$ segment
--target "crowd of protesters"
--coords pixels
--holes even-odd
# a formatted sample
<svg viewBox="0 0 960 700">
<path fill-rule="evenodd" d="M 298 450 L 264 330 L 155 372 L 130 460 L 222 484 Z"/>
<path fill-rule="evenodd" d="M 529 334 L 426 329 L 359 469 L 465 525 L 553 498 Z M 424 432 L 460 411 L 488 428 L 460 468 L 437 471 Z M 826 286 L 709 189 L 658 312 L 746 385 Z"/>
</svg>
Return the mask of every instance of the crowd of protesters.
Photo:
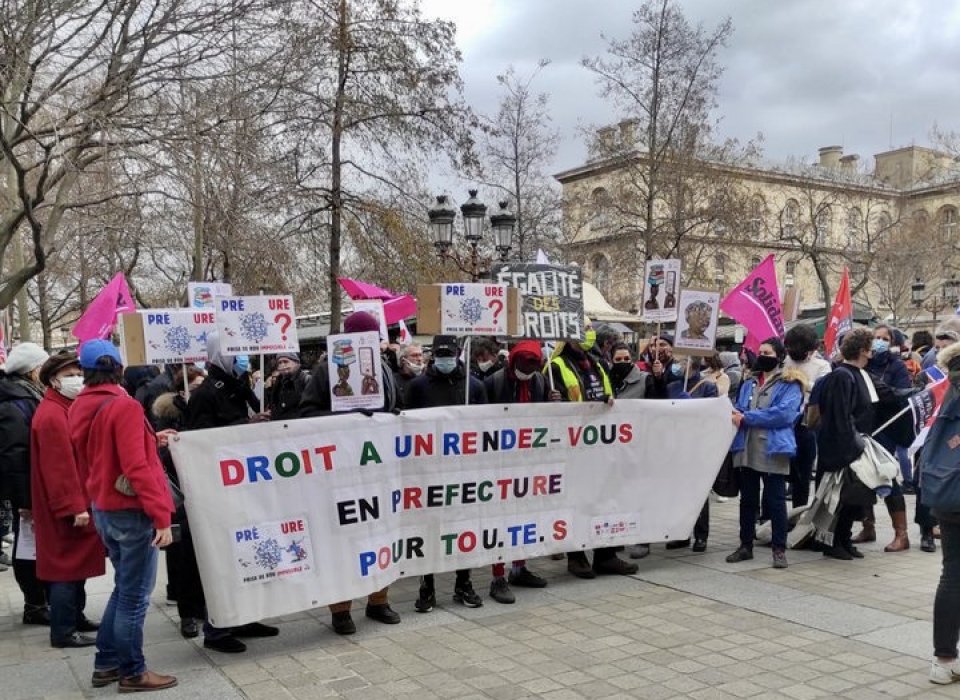
<svg viewBox="0 0 960 700">
<path fill-rule="evenodd" d="M 475 338 L 468 358 L 454 336 L 435 336 L 428 350 L 416 344 L 383 347 L 383 412 L 468 404 L 730 398 L 736 435 L 721 470 L 739 491 L 739 545 L 725 560 L 732 564 L 754 559 L 760 524 L 769 528 L 771 566 L 785 570 L 790 546 L 820 549 L 827 558 L 848 561 L 865 556 L 855 545 L 875 540 L 874 492 L 847 487 L 851 466 L 865 453 L 866 437 L 877 431 L 876 441 L 899 461 L 901 476 L 881 493 L 896 535 L 883 551 L 892 554 L 910 549 L 905 494 L 922 493 L 924 463 L 944 463 L 943 445 L 960 434 L 960 317 L 946 320 L 933 334 L 917 332 L 909 345 L 900 331 L 885 325 L 846 332 L 833 358 L 823 352 L 815 329 L 802 324 L 760 343 L 756 353 L 721 352 L 705 357 L 679 357 L 667 332 L 632 347 L 610 326 L 588 327 L 584 341 L 566 341 L 546 350 L 539 341 L 523 340 L 502 347 L 492 338 Z M 156 574 L 159 547 L 165 550 L 168 602 L 177 606 L 183 638 L 202 637 L 205 648 L 224 653 L 242 653 L 246 639 L 278 635 L 278 628 L 259 622 L 231 628 L 217 627 L 208 619 L 196 552 L 167 441 L 177 432 L 266 421 L 283 421 L 331 415 L 330 380 L 325 360 L 304 368 L 297 353 L 275 355 L 270 372 L 256 378 L 247 356 L 225 355 L 217 332 L 207 337 L 208 361 L 195 367 L 123 367 L 118 350 L 109 341 L 88 341 L 75 353 L 48 354 L 36 344 L 22 343 L 11 349 L 0 377 L 0 498 L 10 502 L 14 545 L 13 572 L 24 599 L 23 624 L 49 626 L 52 647 L 97 646 L 92 683 L 95 688 L 118 682 L 122 693 L 173 687 L 177 679 L 148 670 L 143 654 L 143 625 Z M 915 515 L 922 551 L 935 552 L 941 536 L 945 568 L 935 606 L 935 657 L 929 679 L 940 684 L 960 680 L 956 643 L 960 629 L 960 514 L 928 509 L 918 494 Z M 926 445 L 914 457 L 907 449 L 915 436 L 897 427 L 907 396 L 937 379 L 937 363 L 952 384 Z M 634 574 L 651 549 L 647 542 L 625 548 L 605 547 L 566 554 L 568 573 L 580 578 Z M 518 560 L 494 565 L 488 597 L 501 604 L 515 603 L 514 588 L 544 588 L 549 581 Z M 85 617 L 85 580 L 103 575 L 108 557 L 115 571 L 114 588 L 99 624 Z M 816 534 L 791 543 L 789 536 L 802 514 L 822 511 L 834 488 L 838 495 L 829 524 L 809 528 Z M 707 551 L 710 514 L 708 497 L 688 538 L 666 543 L 667 548 Z M 402 622 L 384 589 L 368 596 L 364 616 L 385 625 Z M 484 605 L 468 569 L 456 571 L 452 600 L 468 608 Z M 344 636 L 356 632 L 351 600 L 330 605 L 333 631 Z M 422 576 L 414 610 L 428 614 L 438 603 L 434 575 Z M 344 332 L 376 331 L 380 324 L 372 315 L 357 311 L 345 318 Z M 15 556 L 25 526 L 36 541 L 36 555 Z M 253 388 L 263 381 L 263 406 Z"/>
</svg>

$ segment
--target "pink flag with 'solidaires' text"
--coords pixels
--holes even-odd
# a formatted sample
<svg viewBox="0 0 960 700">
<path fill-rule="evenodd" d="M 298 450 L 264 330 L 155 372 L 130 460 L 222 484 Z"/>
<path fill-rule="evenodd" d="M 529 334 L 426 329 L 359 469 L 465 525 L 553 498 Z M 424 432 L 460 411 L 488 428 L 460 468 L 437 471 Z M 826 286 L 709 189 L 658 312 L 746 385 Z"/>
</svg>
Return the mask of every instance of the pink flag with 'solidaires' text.
<svg viewBox="0 0 960 700">
<path fill-rule="evenodd" d="M 784 326 L 781 301 L 777 280 L 773 253 L 766 258 L 738 285 L 720 302 L 720 309 L 744 326 L 748 332 L 745 346 L 755 353 L 764 339 L 772 337 L 782 338 L 784 334 Z"/>
<path fill-rule="evenodd" d="M 118 314 L 136 310 L 136 306 L 123 272 L 118 272 L 99 293 L 95 299 L 90 303 L 74 327 L 72 333 L 81 343 L 93 339 L 102 339 L 109 338 L 115 326 Z"/>
</svg>

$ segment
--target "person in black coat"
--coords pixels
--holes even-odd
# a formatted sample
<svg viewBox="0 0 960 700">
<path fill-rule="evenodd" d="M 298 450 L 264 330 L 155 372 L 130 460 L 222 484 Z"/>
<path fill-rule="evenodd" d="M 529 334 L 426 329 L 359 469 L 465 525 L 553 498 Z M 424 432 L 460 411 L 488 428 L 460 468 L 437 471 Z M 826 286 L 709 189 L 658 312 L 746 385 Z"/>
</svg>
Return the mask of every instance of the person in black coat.
<svg viewBox="0 0 960 700">
<path fill-rule="evenodd" d="M 222 354 L 219 333 L 213 331 L 207 335 L 207 376 L 199 387 L 190 394 L 183 420 L 183 430 L 206 429 L 268 420 L 268 415 L 259 413 L 260 403 L 250 387 L 248 376 L 235 357 Z M 217 628 L 204 621 L 204 647 L 226 653 L 239 653 L 246 650 L 246 645 L 238 638 L 277 636 L 279 629 L 259 623 L 254 623 L 232 628 Z M 190 595 L 195 604 L 205 609 L 205 601 L 194 548 L 188 527 L 182 537 L 184 587 L 190 587 Z"/>
<path fill-rule="evenodd" d="M 869 329 L 855 329 L 844 336 L 839 349 L 843 360 L 834 370 L 819 381 L 816 403 L 819 414 L 817 443 L 818 451 L 818 485 L 822 473 L 842 471 L 858 458 L 866 448 L 861 434 L 867 433 L 873 428 L 876 391 L 869 377 L 863 370 L 872 354 L 873 334 Z M 833 544 L 824 554 L 837 559 L 850 560 L 863 556 L 851 542 L 852 526 L 860 511 L 857 507 L 841 504 L 838 511 Z"/>
<path fill-rule="evenodd" d="M 409 409 L 464 405 L 467 397 L 467 368 L 458 360 L 459 350 L 456 339 L 452 336 L 439 335 L 434 337 L 432 349 L 433 358 L 424 375 L 411 382 L 408 393 Z M 473 589 L 469 569 L 456 570 L 456 581 L 453 600 L 467 607 L 475 608 L 483 605 L 482 599 Z M 429 574 L 421 578 L 418 599 L 415 604 L 416 611 L 424 613 L 432 611 L 436 603 L 434 575 Z M 469 376 L 469 404 L 476 405 L 487 403 L 487 395 L 483 383 L 475 377 Z"/>
<path fill-rule="evenodd" d="M 332 405 L 328 365 L 324 359 L 316 364 L 304 389 L 300 404 L 300 417 L 317 417 L 331 415 Z M 368 596 L 365 614 L 369 618 L 385 624 L 398 624 L 401 620 L 400 615 L 392 609 L 388 600 L 388 586 L 379 591 L 372 593 Z M 349 635 L 356 632 L 356 627 L 351 615 L 352 601 L 347 600 L 329 605 L 332 617 L 332 628 L 338 635 Z M 379 412 L 394 412 L 398 409 L 396 384 L 393 371 L 385 359 L 381 355 L 381 375 L 383 382 L 384 403 Z M 344 320 L 344 333 L 361 333 L 379 330 L 379 321 L 371 314 L 361 311 L 350 313 Z"/>
<path fill-rule="evenodd" d="M 299 355 L 293 352 L 277 354 L 276 361 L 277 374 L 271 386 L 267 389 L 264 403 L 271 420 L 288 420 L 301 417 L 300 403 L 304 390 L 309 379 L 309 373 L 302 370 Z"/>
<path fill-rule="evenodd" d="M 23 624 L 50 625 L 45 586 L 37 579 L 35 560 L 15 558 L 19 547 L 21 517 L 28 520 L 31 515 L 31 488 L 30 431 L 32 419 L 42 397 L 43 389 L 39 381 L 39 370 L 50 356 L 35 343 L 21 343 L 12 349 L 7 359 L 4 372 L 0 377 L 0 499 L 8 500 L 12 503 L 14 542 L 13 571 L 24 598 Z"/>
</svg>

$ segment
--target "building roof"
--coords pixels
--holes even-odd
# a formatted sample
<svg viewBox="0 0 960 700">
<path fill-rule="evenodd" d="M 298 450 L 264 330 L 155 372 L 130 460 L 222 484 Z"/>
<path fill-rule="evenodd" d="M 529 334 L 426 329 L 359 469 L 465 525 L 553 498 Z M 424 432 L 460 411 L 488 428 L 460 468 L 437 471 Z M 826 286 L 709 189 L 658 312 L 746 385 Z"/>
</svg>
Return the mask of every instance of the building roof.
<svg viewBox="0 0 960 700">
<path fill-rule="evenodd" d="M 591 283 L 584 281 L 582 284 L 585 315 L 589 317 L 592 321 L 630 323 L 641 323 L 639 315 L 618 310 L 611 306 L 597 288 Z"/>
</svg>

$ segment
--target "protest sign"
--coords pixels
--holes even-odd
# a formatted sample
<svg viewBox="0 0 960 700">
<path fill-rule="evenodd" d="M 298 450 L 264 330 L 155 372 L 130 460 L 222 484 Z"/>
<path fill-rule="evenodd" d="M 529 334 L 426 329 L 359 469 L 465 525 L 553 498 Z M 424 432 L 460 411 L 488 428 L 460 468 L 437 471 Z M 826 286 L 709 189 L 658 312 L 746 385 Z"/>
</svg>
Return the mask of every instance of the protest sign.
<svg viewBox="0 0 960 700">
<path fill-rule="evenodd" d="M 677 296 L 679 292 L 681 264 L 680 259 L 655 259 L 646 261 L 643 284 L 643 306 L 642 317 L 645 322 L 669 322 L 676 321 L 678 316 L 677 305 Z"/>
<path fill-rule="evenodd" d="M 727 398 L 690 401 L 618 400 L 613 407 L 595 403 L 557 403 L 433 408 L 396 415 L 352 413 L 280 423 L 266 423 L 184 432 L 169 443 L 183 490 L 211 623 L 222 628 L 365 596 L 401 578 L 596 547 L 683 539 L 689 534 L 734 435 Z"/>
<path fill-rule="evenodd" d="M 375 299 L 361 300 L 357 299 L 351 301 L 353 312 L 365 312 L 377 319 L 380 327 L 379 334 L 380 340 L 385 341 L 389 339 L 383 300 Z"/>
<path fill-rule="evenodd" d="M 332 335 L 327 338 L 328 353 L 327 357 L 332 411 L 336 412 L 360 409 L 381 409 L 384 405 L 384 389 L 379 347 L 380 339 L 377 332 L 369 332 Z"/>
<path fill-rule="evenodd" d="M 207 360 L 206 341 L 207 333 L 215 330 L 215 313 L 211 310 L 205 311 L 189 309 L 152 309 L 138 314 L 143 324 L 144 346 L 145 353 L 144 364 L 159 365 L 181 363 L 192 363 Z"/>
<path fill-rule="evenodd" d="M 674 347 L 685 351 L 689 355 L 707 356 L 713 353 L 716 339 L 719 309 L 719 293 L 710 291 L 685 289 L 680 292 L 679 308 Z"/>
<path fill-rule="evenodd" d="M 520 294 L 518 289 L 496 284 L 445 283 L 436 285 L 419 285 L 417 289 L 417 333 L 428 335 L 445 334 L 464 336 L 475 335 L 505 335 L 516 336 L 519 332 Z"/>
<path fill-rule="evenodd" d="M 208 282 L 189 282 L 187 286 L 188 288 L 188 306 L 195 309 L 215 309 L 215 302 L 218 297 L 228 297 L 233 295 L 232 285 L 228 283 L 210 281 Z"/>
<path fill-rule="evenodd" d="M 495 281 L 520 291 L 522 298 L 519 335 L 530 338 L 561 340 L 582 340 L 584 327 L 584 308 L 582 288 L 582 270 L 578 267 L 565 267 L 546 264 L 526 263 L 509 263 L 494 267 L 491 274 Z"/>
<path fill-rule="evenodd" d="M 217 300 L 216 319 L 224 354 L 231 355 L 252 353 L 269 354 L 284 352 L 299 352 L 293 300 L 291 296 L 263 295 L 257 296 L 225 297 Z"/>
</svg>

